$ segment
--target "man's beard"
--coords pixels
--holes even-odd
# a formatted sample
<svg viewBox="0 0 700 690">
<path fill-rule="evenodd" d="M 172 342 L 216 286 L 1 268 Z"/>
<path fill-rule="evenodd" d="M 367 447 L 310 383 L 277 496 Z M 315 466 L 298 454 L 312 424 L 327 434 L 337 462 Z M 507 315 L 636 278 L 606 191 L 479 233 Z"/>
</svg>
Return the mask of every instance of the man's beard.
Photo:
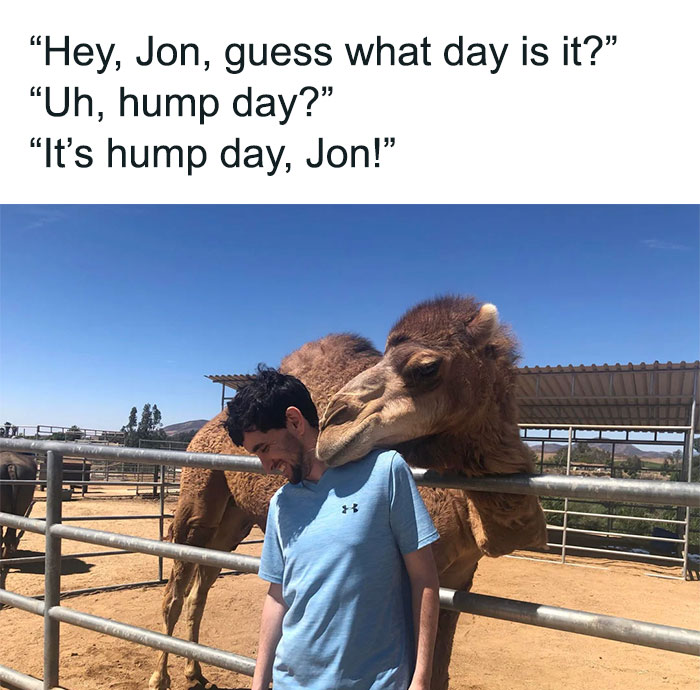
<svg viewBox="0 0 700 690">
<path fill-rule="evenodd" d="M 291 468 L 291 476 L 289 482 L 293 484 L 298 484 L 302 479 L 302 468 L 301 464 L 294 464 Z"/>
<path fill-rule="evenodd" d="M 304 450 L 300 446 L 297 456 L 293 465 L 291 465 L 291 475 L 289 482 L 293 484 L 297 484 L 307 477 L 310 471 L 311 462 L 306 460 Z"/>
</svg>

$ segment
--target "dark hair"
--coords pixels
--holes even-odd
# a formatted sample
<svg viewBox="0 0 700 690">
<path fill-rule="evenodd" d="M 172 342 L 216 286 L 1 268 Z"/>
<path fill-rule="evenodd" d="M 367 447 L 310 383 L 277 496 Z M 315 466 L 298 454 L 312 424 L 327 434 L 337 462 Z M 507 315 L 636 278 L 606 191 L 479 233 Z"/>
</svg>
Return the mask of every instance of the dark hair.
<svg viewBox="0 0 700 690">
<path fill-rule="evenodd" d="M 317 428 L 319 424 L 317 411 L 308 390 L 300 380 L 290 375 L 286 375 L 274 369 L 259 365 L 254 380 L 241 388 L 227 406 L 229 414 L 225 426 L 233 442 L 237 445 L 242 445 L 244 432 L 255 430 L 265 432 L 271 429 L 280 429 L 286 427 L 286 411 L 288 407 L 293 406 L 298 408 L 306 420 L 312 427 Z"/>
</svg>

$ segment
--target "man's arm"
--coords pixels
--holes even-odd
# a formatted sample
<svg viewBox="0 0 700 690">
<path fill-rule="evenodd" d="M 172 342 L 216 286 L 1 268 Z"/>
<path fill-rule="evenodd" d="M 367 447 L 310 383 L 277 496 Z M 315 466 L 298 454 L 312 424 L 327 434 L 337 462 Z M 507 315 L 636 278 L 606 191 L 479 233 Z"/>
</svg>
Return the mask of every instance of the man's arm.
<svg viewBox="0 0 700 690">
<path fill-rule="evenodd" d="M 259 638 L 258 651 L 252 686 L 252 690 L 268 690 L 272 677 L 272 669 L 276 649 L 282 634 L 282 622 L 286 609 L 282 594 L 282 584 L 271 583 L 263 605 Z"/>
<path fill-rule="evenodd" d="M 437 629 L 439 606 L 439 581 L 431 546 L 428 545 L 403 556 L 411 584 L 413 617 L 416 640 L 416 666 L 409 690 L 429 690 L 431 679 L 434 647 Z"/>
</svg>

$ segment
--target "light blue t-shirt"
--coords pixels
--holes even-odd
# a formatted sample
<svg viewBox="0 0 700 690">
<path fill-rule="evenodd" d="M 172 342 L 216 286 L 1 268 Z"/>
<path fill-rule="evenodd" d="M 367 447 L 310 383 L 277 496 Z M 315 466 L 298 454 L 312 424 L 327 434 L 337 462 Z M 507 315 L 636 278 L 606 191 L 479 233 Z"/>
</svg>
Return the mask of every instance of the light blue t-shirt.
<svg viewBox="0 0 700 690">
<path fill-rule="evenodd" d="M 317 483 L 307 481 L 283 486 L 274 496 L 270 505 L 259 574 L 262 579 L 282 585 L 282 593 L 287 609 L 273 667 L 274 690 L 385 690 L 408 687 L 414 668 L 415 650 L 410 585 L 402 557 L 438 539 L 437 532 L 418 493 L 409 467 L 396 451 L 374 451 L 362 460 L 326 470 Z"/>
</svg>

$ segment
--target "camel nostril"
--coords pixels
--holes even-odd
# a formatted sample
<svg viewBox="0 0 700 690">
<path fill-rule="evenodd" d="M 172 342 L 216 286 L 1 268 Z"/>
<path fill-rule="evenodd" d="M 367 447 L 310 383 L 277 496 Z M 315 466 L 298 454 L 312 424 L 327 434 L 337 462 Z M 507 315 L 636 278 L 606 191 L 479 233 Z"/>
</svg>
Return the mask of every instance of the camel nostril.
<svg viewBox="0 0 700 690">
<path fill-rule="evenodd" d="M 353 416 L 348 405 L 344 403 L 342 403 L 332 408 L 328 409 L 321 422 L 321 430 L 333 425 L 340 425 L 351 420 Z"/>
</svg>

